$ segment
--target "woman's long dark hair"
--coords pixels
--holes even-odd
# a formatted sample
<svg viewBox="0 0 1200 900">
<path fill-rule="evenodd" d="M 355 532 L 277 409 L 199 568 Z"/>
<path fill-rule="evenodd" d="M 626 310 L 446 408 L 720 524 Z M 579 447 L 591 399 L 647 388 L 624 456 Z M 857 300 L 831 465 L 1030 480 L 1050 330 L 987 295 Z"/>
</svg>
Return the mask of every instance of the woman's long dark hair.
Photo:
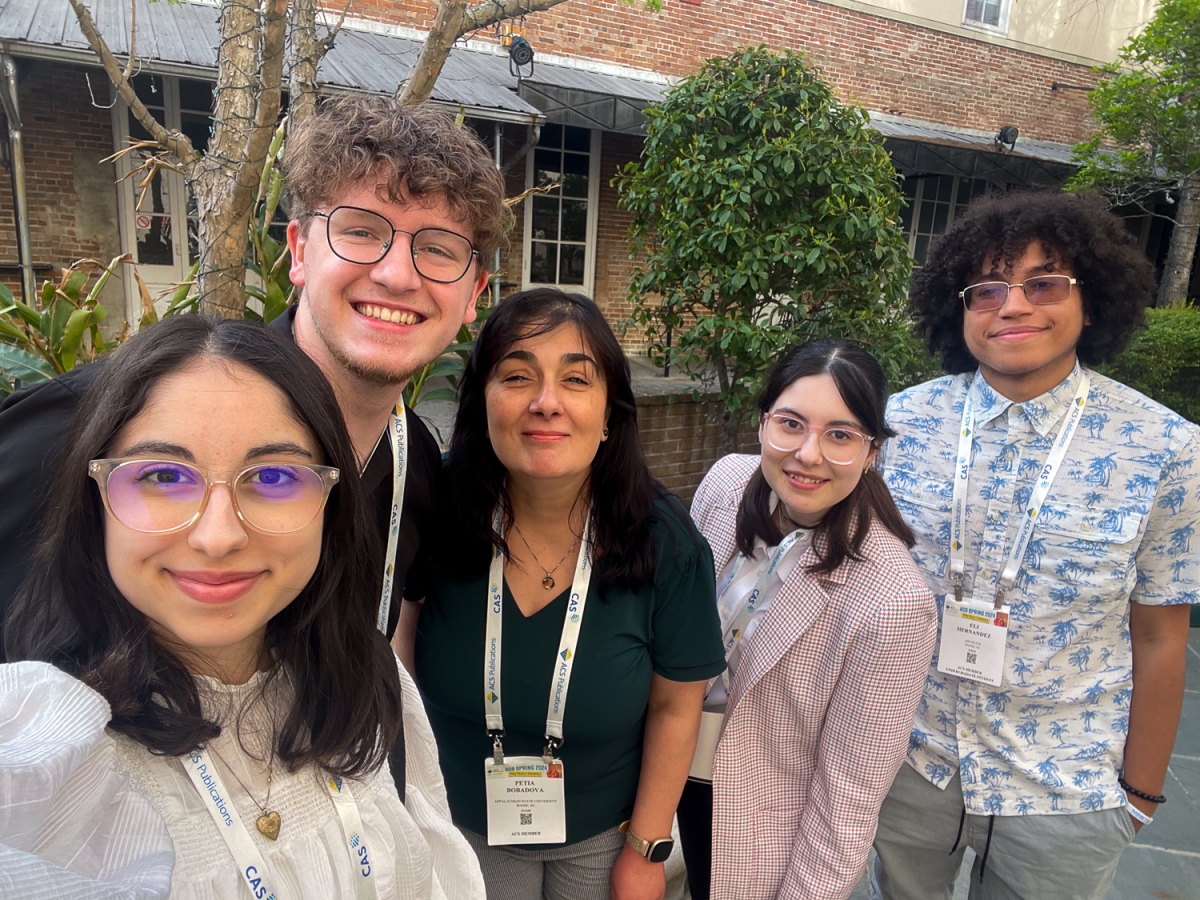
<svg viewBox="0 0 1200 900">
<path fill-rule="evenodd" d="M 761 417 L 767 415 L 782 392 L 799 378 L 825 374 L 831 376 L 846 407 L 874 438 L 872 446 L 876 449 L 896 433 L 884 423 L 888 389 L 885 372 L 871 354 L 847 342 L 822 338 L 788 350 L 772 369 L 757 404 Z M 827 513 L 814 532 L 814 544 L 820 561 L 808 570 L 814 574 L 826 574 L 835 571 L 847 558 L 861 561 L 860 550 L 874 518 L 911 548 L 916 539 L 898 510 L 883 479 L 873 465 L 867 468 L 854 490 Z M 738 549 L 747 556 L 753 554 L 755 538 L 761 538 L 767 546 L 778 546 L 784 536 L 770 509 L 771 488 L 759 466 L 747 484 L 737 513 L 736 536 Z"/>
<path fill-rule="evenodd" d="M 343 471 L 325 506 L 319 562 L 312 577 L 295 599 L 267 623 L 265 648 L 277 662 L 268 678 L 289 677 L 295 689 L 291 709 L 278 711 L 275 753 L 291 770 L 311 762 L 341 775 L 359 775 L 380 767 L 400 728 L 401 690 L 393 653 L 375 627 L 378 586 L 369 555 L 374 536 L 362 499 L 353 452 L 334 393 L 315 364 L 299 348 L 258 325 L 186 315 L 164 321 L 136 335 L 108 360 L 82 399 L 71 424 L 53 487 L 53 500 L 28 573 L 9 612 L 4 633 L 9 660 L 44 660 L 87 682 L 109 701 L 113 717 L 110 726 L 158 754 L 180 756 L 216 737 L 222 726 L 203 716 L 197 687 L 181 656 L 155 637 L 145 616 L 121 595 L 109 574 L 105 554 L 105 512 L 97 486 L 88 475 L 88 461 L 106 456 L 121 429 L 138 415 L 162 379 L 201 359 L 218 360 L 256 372 L 285 395 L 291 414 L 308 430 L 321 451 L 322 461 Z"/>
<path fill-rule="evenodd" d="M 497 364 L 517 342 L 551 332 L 565 325 L 578 328 L 584 344 L 596 362 L 607 390 L 609 438 L 601 443 L 592 464 L 588 492 L 592 507 L 592 538 L 596 553 L 593 578 L 598 587 L 617 585 L 631 589 L 653 583 L 658 554 L 648 529 L 657 488 L 642 455 L 629 365 L 611 329 L 596 305 L 589 298 L 546 287 L 513 294 L 501 303 L 482 326 L 459 386 L 459 406 L 446 470 L 452 488 L 441 542 L 449 553 L 440 562 L 449 573 L 474 575 L 486 571 L 493 544 L 509 555 L 504 535 L 513 519 L 512 504 L 505 487 L 506 470 L 494 452 L 487 430 L 486 385 Z M 499 505 L 505 517 L 500 532 L 493 530 L 493 512 Z"/>
</svg>

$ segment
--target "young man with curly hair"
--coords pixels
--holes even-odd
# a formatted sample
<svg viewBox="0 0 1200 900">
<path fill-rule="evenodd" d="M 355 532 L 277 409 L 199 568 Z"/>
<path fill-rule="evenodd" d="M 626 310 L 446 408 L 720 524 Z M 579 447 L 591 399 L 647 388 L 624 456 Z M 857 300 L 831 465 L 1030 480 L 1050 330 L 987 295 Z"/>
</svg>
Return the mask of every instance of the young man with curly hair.
<svg viewBox="0 0 1200 900">
<path fill-rule="evenodd" d="M 1200 513 L 1197 427 L 1132 389 L 1089 368 L 1114 359 L 1140 325 L 1153 288 L 1153 271 L 1120 221 L 1093 199 L 1046 193 L 1015 194 L 974 204 L 934 248 L 912 282 L 911 303 L 917 329 L 949 375 L 903 391 L 889 402 L 888 423 L 899 432 L 887 445 L 884 477 L 918 540 L 913 552 L 941 606 L 938 646 L 914 722 L 909 755 L 880 811 L 872 896 L 900 900 L 949 897 L 967 846 L 976 852 L 969 897 L 1074 900 L 1106 896 L 1122 851 L 1160 805 L 1182 704 L 1189 609 L 1200 579 L 1192 533 Z"/>
<path fill-rule="evenodd" d="M 380 536 L 377 558 L 386 633 L 394 632 L 404 594 L 421 594 L 408 575 L 434 509 L 434 488 L 441 470 L 439 447 L 420 418 L 410 409 L 399 415 L 402 391 L 410 378 L 442 353 L 463 324 L 475 320 L 475 302 L 488 283 L 488 263 L 503 244 L 511 215 L 503 203 L 503 181 L 485 147 L 470 130 L 457 127 L 452 117 L 428 107 L 400 108 L 385 98 L 355 97 L 327 102 L 288 136 L 283 169 L 292 220 L 288 227 L 292 282 L 300 289 L 298 301 L 269 326 L 294 339 L 319 365 L 336 392 L 356 453 Z M 14 393 L 0 408 L 0 599 L 1 616 L 22 579 L 70 415 L 102 362 Z"/>
</svg>

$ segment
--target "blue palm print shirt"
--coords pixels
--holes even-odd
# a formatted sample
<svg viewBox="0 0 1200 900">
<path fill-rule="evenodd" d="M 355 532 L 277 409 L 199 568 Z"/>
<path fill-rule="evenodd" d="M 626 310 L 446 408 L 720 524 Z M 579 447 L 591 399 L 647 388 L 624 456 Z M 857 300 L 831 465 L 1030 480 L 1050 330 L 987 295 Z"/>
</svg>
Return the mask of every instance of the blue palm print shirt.
<svg viewBox="0 0 1200 900">
<path fill-rule="evenodd" d="M 1133 681 L 1128 603 L 1157 605 L 1200 602 L 1200 576 L 1194 531 L 1200 519 L 1200 469 L 1196 426 L 1127 386 L 1090 371 L 1091 386 L 1084 415 L 1041 512 L 1013 592 L 1003 684 L 997 687 L 940 673 L 933 658 L 911 736 L 908 763 L 941 788 L 959 771 L 967 812 L 982 815 L 1063 814 L 1124 806 L 1125 797 L 1117 782 L 1128 726 Z M 991 600 L 1021 515 L 1083 374 L 1078 362 L 1068 379 L 1028 403 L 1014 403 L 993 390 L 978 373 L 939 378 L 892 396 L 886 418 L 899 435 L 887 444 L 883 473 L 900 510 L 917 535 L 913 555 L 941 605 L 953 587 L 949 572 L 950 506 L 962 408 L 968 390 L 976 390 L 976 431 L 967 490 L 965 595 Z"/>
</svg>

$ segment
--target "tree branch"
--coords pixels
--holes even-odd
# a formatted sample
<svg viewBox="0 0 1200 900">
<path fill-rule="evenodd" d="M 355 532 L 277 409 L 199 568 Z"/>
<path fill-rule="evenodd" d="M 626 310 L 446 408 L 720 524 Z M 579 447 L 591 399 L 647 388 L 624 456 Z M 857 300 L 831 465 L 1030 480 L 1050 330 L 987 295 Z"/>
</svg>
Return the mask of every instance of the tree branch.
<svg viewBox="0 0 1200 900">
<path fill-rule="evenodd" d="M 468 0 L 441 0 L 432 28 L 427 36 L 418 60 L 408 73 L 403 83 L 398 87 L 396 98 L 401 106 L 420 104 L 428 98 L 455 42 L 462 33 L 461 24 Z"/>
<path fill-rule="evenodd" d="M 461 24 L 456 37 L 461 37 L 471 32 L 486 28 L 505 20 L 531 13 L 551 9 L 566 0 L 493 0 L 487 2 L 479 3 L 464 11 Z"/>
<path fill-rule="evenodd" d="M 138 121 L 161 147 L 174 155 L 180 163 L 185 165 L 194 160 L 196 154 L 192 143 L 185 135 L 167 130 L 147 109 L 137 95 L 128 79 L 123 73 L 120 65 L 101 35 L 87 7 L 79 0 L 69 0 L 83 34 L 93 52 L 100 58 L 102 65 L 119 94 Z M 131 40 L 130 62 L 133 57 Z"/>
</svg>

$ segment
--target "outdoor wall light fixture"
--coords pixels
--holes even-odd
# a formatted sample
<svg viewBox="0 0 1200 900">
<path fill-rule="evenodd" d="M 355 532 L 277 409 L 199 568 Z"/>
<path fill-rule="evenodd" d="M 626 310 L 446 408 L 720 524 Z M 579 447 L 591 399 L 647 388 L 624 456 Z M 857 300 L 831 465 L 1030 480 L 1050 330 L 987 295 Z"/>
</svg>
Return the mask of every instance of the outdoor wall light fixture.
<svg viewBox="0 0 1200 900">
<path fill-rule="evenodd" d="M 1017 127 L 1013 125 L 1006 125 L 1001 128 L 996 136 L 995 141 L 998 150 L 1004 152 L 1006 147 L 1008 151 L 1012 151 L 1019 136 L 1019 132 Z"/>
<path fill-rule="evenodd" d="M 510 64 L 510 73 L 515 77 L 532 77 L 534 69 L 534 51 L 531 45 L 524 37 L 514 35 L 508 48 Z M 528 73 L 520 71 L 526 66 L 530 67 Z"/>
</svg>

